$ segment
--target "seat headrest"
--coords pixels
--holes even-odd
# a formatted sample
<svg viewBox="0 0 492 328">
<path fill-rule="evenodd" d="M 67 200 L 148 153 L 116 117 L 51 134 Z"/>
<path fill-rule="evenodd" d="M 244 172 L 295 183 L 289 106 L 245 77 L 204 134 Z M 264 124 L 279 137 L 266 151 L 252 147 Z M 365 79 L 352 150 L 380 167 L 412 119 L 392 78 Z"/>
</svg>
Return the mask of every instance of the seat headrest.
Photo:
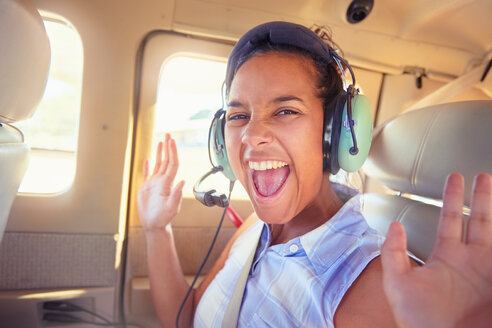
<svg viewBox="0 0 492 328">
<path fill-rule="evenodd" d="M 488 172 L 492 174 L 492 101 L 465 101 L 432 106 L 400 115 L 384 125 L 373 138 L 373 142 L 369 157 L 364 167 L 365 173 L 378 180 L 388 188 L 406 193 L 437 199 L 441 199 L 443 187 L 448 174 L 454 172 L 461 172 L 465 178 L 465 203 L 469 206 L 470 198 L 470 192 L 474 175 L 480 172 Z"/>
<path fill-rule="evenodd" d="M 14 122 L 30 118 L 43 95 L 47 80 L 50 63 L 50 45 L 41 16 L 29 0 L 10 0 L 8 1 L 0 1 L 0 122 Z"/>
</svg>

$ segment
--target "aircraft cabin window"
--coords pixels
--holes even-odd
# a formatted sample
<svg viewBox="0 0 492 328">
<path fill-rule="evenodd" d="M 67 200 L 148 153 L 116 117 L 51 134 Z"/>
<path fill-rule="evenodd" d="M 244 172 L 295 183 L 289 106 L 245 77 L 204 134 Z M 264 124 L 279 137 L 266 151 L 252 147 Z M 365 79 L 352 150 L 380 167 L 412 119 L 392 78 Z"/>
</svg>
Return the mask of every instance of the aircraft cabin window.
<svg viewBox="0 0 492 328">
<path fill-rule="evenodd" d="M 155 149 L 159 140 L 163 140 L 166 132 L 171 133 L 177 144 L 180 167 L 175 181 L 186 180 L 183 192 L 184 197 L 194 197 L 192 192 L 193 186 L 198 179 L 211 168 L 208 155 L 208 135 L 210 124 L 215 113 L 222 106 L 221 93 L 222 84 L 225 78 L 226 62 L 188 56 L 175 56 L 161 64 L 157 93 L 154 131 L 153 136 L 153 149 Z M 226 193 L 230 182 L 220 173 L 208 178 L 203 184 L 204 188 L 210 187 Z M 236 199 L 248 199 L 246 192 L 240 183 L 236 183 L 231 198 Z"/>
<path fill-rule="evenodd" d="M 76 158 L 75 154 L 77 146 L 78 124 L 81 100 L 81 94 L 83 59 L 83 52 L 82 43 L 79 35 L 71 25 L 63 21 L 45 18 L 44 22 L 51 46 L 51 62 L 48 80 L 44 95 L 33 117 L 26 121 L 14 124 L 23 131 L 26 142 L 31 148 L 29 166 L 19 189 L 20 193 L 32 193 L 45 194 L 62 192 L 70 187 L 74 179 L 76 166 Z"/>
</svg>

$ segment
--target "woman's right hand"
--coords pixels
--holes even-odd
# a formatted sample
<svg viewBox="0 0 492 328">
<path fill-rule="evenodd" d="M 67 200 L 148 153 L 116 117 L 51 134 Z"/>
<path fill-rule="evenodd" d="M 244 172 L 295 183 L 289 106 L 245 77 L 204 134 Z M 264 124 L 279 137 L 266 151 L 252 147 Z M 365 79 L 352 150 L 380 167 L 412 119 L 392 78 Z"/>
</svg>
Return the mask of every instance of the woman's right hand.
<svg viewBox="0 0 492 328">
<path fill-rule="evenodd" d="M 176 186 L 172 187 L 177 171 L 179 165 L 175 141 L 166 133 L 164 142 L 159 142 L 156 153 L 156 159 L 154 168 L 152 174 L 149 174 L 149 159 L 145 160 L 143 169 L 144 179 L 144 183 L 138 193 L 138 207 L 140 219 L 143 228 L 148 231 L 164 229 L 169 226 L 172 219 L 176 216 L 179 211 L 181 202 L 184 181 L 180 181 Z"/>
</svg>

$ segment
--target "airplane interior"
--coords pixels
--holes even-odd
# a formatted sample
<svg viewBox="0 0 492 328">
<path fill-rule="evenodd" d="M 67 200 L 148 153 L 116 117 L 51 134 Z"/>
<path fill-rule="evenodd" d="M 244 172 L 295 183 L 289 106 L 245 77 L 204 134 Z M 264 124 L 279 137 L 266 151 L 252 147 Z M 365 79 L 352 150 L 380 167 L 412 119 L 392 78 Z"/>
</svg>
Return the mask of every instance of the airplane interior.
<svg viewBox="0 0 492 328">
<path fill-rule="evenodd" d="M 370 100 L 374 125 L 372 144 L 368 159 L 358 173 L 347 175 L 343 171 L 333 179 L 347 182 L 363 193 L 364 213 L 370 225 L 385 235 L 392 221 L 401 221 L 408 233 L 408 250 L 424 262 L 431 254 L 438 224 L 444 183 L 450 172 L 461 172 L 465 179 L 465 215 L 469 212 L 473 177 L 480 172 L 492 173 L 492 21 L 492 0 L 327 0 L 288 1 L 231 0 L 0 0 L 0 327 L 161 327 L 151 300 L 145 232 L 138 217 L 137 194 L 143 182 L 144 159 L 155 161 L 155 147 L 169 132 L 176 141 L 180 165 L 175 181 L 185 180 L 181 210 L 172 223 L 176 249 L 184 275 L 190 284 L 200 267 L 218 226 L 223 208 L 204 206 L 193 197 L 193 185 L 210 169 L 208 133 L 214 113 L 223 106 L 223 89 L 227 60 L 237 40 L 252 27 L 270 21 L 289 21 L 309 27 L 317 26 L 326 28 L 355 72 L 357 88 Z M 222 228 L 202 274 L 208 271 L 243 221 L 255 214 L 246 190 L 236 183 Z M 217 173 L 202 185 L 226 193 L 230 182 Z"/>
</svg>

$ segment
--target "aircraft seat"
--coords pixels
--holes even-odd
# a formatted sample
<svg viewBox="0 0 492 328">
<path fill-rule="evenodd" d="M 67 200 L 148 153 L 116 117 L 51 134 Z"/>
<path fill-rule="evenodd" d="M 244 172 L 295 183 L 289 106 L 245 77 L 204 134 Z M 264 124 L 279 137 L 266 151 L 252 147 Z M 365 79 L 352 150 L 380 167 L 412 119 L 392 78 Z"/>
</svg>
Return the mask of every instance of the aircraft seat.
<svg viewBox="0 0 492 328">
<path fill-rule="evenodd" d="M 11 206 L 16 195 L 18 188 L 27 168 L 29 147 L 25 144 L 22 131 L 9 124 L 27 119 L 32 116 L 43 94 L 46 85 L 50 63 L 50 46 L 42 18 L 37 10 L 30 1 L 22 0 L 12 0 L 8 1 L 0 1 L 0 242 L 3 235 Z"/>
<path fill-rule="evenodd" d="M 482 172 L 492 173 L 492 101 L 467 101 L 436 105 L 402 114 L 376 129 L 369 157 L 364 167 L 364 171 L 369 177 L 374 178 L 391 190 L 396 191 L 394 195 L 370 193 L 364 195 L 362 210 L 369 224 L 385 235 L 392 221 L 401 221 L 407 232 L 407 247 L 415 255 L 425 261 L 433 249 L 442 203 L 442 192 L 446 178 L 451 172 L 460 172 L 465 177 L 465 207 L 470 205 L 470 194 L 475 174 Z"/>
</svg>

